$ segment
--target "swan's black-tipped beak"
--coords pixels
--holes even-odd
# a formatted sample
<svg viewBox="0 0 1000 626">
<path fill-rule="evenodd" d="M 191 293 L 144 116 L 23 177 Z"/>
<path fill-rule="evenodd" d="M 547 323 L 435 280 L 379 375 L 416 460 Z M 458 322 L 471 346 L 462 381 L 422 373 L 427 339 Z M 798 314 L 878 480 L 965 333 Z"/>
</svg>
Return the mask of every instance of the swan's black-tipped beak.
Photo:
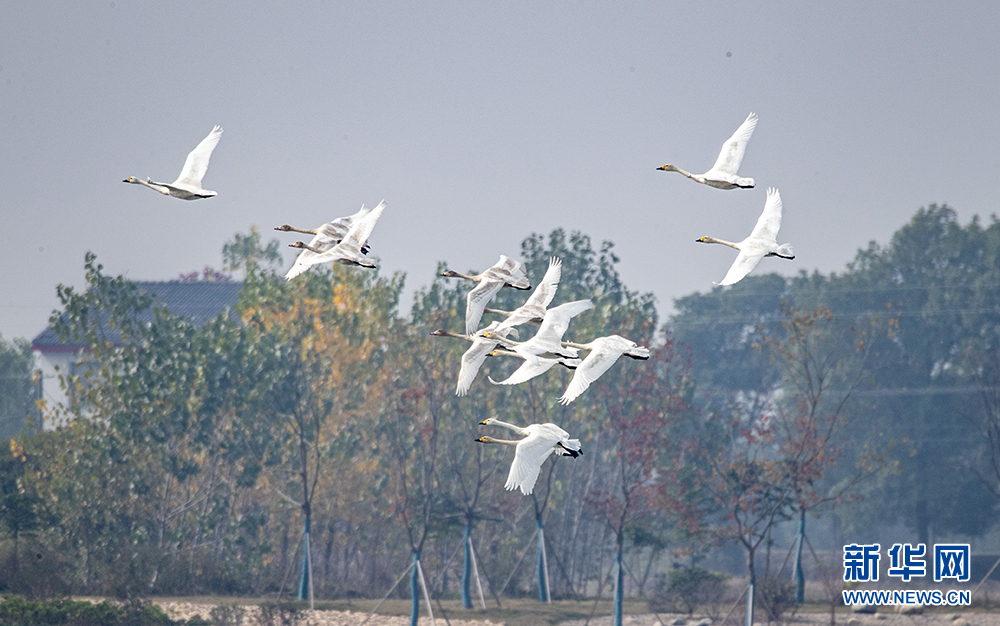
<svg viewBox="0 0 1000 626">
<path fill-rule="evenodd" d="M 481 422 L 480 421 L 479 425 L 488 425 L 488 421 L 486 420 L 485 420 Z"/>
<path fill-rule="evenodd" d="M 126 183 L 130 182 L 129 181 L 129 179 L 125 179 L 121 182 Z"/>
<path fill-rule="evenodd" d="M 483 442 L 483 438 L 477 438 L 473 440 L 476 442 L 478 442 L 482 443 Z"/>
</svg>

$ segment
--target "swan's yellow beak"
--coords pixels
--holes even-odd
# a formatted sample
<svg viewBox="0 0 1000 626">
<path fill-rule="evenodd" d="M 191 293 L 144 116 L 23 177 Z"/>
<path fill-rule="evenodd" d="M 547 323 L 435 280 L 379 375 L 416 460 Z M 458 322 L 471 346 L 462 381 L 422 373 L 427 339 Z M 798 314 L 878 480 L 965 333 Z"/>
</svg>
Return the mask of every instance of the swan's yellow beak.
<svg viewBox="0 0 1000 626">
<path fill-rule="evenodd" d="M 484 442 L 482 437 L 478 438 L 473 441 L 480 442 Z"/>
<path fill-rule="evenodd" d="M 485 421 L 480 422 L 480 425 L 488 425 L 488 420 L 483 420 Z"/>
</svg>

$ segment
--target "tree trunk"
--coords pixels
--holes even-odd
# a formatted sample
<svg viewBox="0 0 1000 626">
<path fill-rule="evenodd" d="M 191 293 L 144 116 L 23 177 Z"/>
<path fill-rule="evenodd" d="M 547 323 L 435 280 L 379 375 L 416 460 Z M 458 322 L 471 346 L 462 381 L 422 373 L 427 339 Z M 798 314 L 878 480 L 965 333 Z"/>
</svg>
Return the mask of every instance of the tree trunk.
<svg viewBox="0 0 1000 626">
<path fill-rule="evenodd" d="M 310 591 L 311 589 L 311 579 L 310 534 L 311 518 L 308 507 L 303 507 L 305 513 L 303 539 L 303 553 L 302 570 L 298 595 L 298 600 L 304 600 L 308 599 L 312 600 Z"/>
<path fill-rule="evenodd" d="M 472 565 L 471 560 L 471 538 L 472 522 L 471 518 L 467 518 L 465 527 L 464 540 L 464 555 L 463 572 L 461 589 L 463 608 L 468 609 L 472 609 L 473 607 L 470 590 Z"/>
<path fill-rule="evenodd" d="M 623 600 L 624 590 L 623 586 L 624 580 L 622 562 L 622 556 L 624 539 L 623 532 L 619 529 L 616 539 L 616 552 L 615 556 L 616 562 L 616 577 L 614 603 L 614 626 L 622 626 L 623 614 Z"/>
<path fill-rule="evenodd" d="M 800 517 L 795 549 L 794 577 L 796 582 L 796 604 L 804 604 L 804 593 L 805 581 L 802 563 L 802 546 L 804 542 L 805 521 L 806 511 L 804 506 L 800 512 Z"/>
<path fill-rule="evenodd" d="M 540 517 L 536 517 L 538 546 L 537 555 L 537 565 L 538 593 L 539 601 L 544 602 L 549 602 L 549 595 L 547 567 L 544 543 L 544 527 Z"/>
<path fill-rule="evenodd" d="M 413 553 L 413 564 L 410 577 L 411 603 L 411 607 L 410 626 L 418 626 L 419 611 L 420 605 L 420 595 L 417 563 L 419 562 L 420 554 L 418 550 Z"/>
<path fill-rule="evenodd" d="M 749 578 L 749 583 L 747 593 L 747 598 L 745 626 L 753 626 L 754 622 L 755 583 L 756 582 L 754 558 L 755 560 L 755 550 L 752 548 L 747 548 L 747 562 Z"/>
</svg>

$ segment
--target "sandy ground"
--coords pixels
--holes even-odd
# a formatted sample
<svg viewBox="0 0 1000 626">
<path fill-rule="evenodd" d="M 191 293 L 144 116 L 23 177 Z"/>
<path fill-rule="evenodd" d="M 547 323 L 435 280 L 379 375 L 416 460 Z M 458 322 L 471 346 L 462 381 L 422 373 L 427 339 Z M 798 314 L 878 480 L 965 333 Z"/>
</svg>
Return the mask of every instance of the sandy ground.
<svg viewBox="0 0 1000 626">
<path fill-rule="evenodd" d="M 368 612 L 314 611 L 305 610 L 300 614 L 304 617 L 298 623 L 304 626 L 359 626 L 368 616 Z M 188 620 L 196 616 L 209 620 L 213 605 L 176 602 L 153 602 L 158 605 L 174 620 Z M 387 616 L 374 614 L 365 626 L 409 626 L 409 617 Z M 451 619 L 451 626 L 502 626 L 494 622 L 483 620 L 459 620 Z M 260 608 L 253 606 L 245 606 L 244 626 L 257 625 L 256 615 Z M 421 617 L 418 623 L 422 626 L 431 626 L 431 619 Z M 437 619 L 435 623 L 439 626 L 447 626 L 445 620 Z"/>
<path fill-rule="evenodd" d="M 895 613 L 890 606 L 883 611 L 875 614 L 858 614 L 838 613 L 836 623 L 842 626 L 1000 626 L 1000 613 L 987 613 L 974 610 L 944 613 L 936 612 L 914 615 L 904 615 Z M 311 626 L 359 626 L 369 614 L 365 612 L 317 611 L 304 611 L 301 624 Z M 708 626 L 713 623 L 699 616 L 689 619 L 685 616 L 668 614 L 650 615 L 626 615 L 623 621 L 626 626 Z M 158 603 L 172 619 L 189 619 L 195 616 L 209 619 L 213 605 L 176 602 Z M 784 624 L 807 626 L 827 626 L 830 622 L 829 614 L 798 614 L 787 618 Z M 375 615 L 367 623 L 372 626 L 406 626 L 410 623 L 408 617 Z M 450 626 L 500 626 L 505 623 L 485 620 L 459 620 L 451 619 Z M 243 624 L 255 624 L 257 607 L 247 606 Z M 612 623 L 610 616 L 590 619 L 590 626 L 606 626 Z M 729 618 L 728 625 L 742 626 L 742 616 Z M 585 621 L 562 622 L 560 626 L 584 626 Z M 422 617 L 419 622 L 421 626 L 430 626 L 430 619 Z M 435 621 L 438 626 L 447 626 L 444 619 L 439 618 Z M 714 623 L 719 626 L 721 619 Z"/>
</svg>

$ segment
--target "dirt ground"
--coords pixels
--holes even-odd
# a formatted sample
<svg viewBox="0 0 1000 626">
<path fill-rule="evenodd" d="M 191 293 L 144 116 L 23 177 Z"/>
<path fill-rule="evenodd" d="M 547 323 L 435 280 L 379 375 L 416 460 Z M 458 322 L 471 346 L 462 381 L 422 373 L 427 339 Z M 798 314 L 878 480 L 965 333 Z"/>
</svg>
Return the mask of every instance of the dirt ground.
<svg viewBox="0 0 1000 626">
<path fill-rule="evenodd" d="M 837 613 L 836 624 L 843 626 L 1000 626 L 1000 613 L 989 613 L 975 610 L 948 612 L 931 611 L 916 615 L 896 614 L 890 606 L 882 611 L 875 614 Z M 311 626 L 359 626 L 369 614 L 365 611 L 303 610 L 301 624 Z M 713 623 L 700 616 L 689 618 L 685 615 L 667 614 L 624 615 L 624 625 L 632 626 L 721 626 L 721 618 Z M 209 618 L 214 605 L 172 601 L 168 602 L 155 602 L 173 619 Z M 442 626 L 481 626 L 519 626 L 530 621 L 524 616 L 514 616 L 502 621 L 457 619 L 449 615 L 449 623 L 437 614 L 436 625 Z M 829 613 L 798 613 L 787 618 L 784 623 L 793 626 L 827 626 L 830 622 Z M 372 626 L 408 626 L 408 616 L 375 614 L 367 623 Z M 538 623 L 559 624 L 563 626 L 585 626 L 586 620 L 561 621 L 554 615 L 549 615 Z M 243 624 L 256 624 L 257 606 L 246 606 Z M 612 623 L 611 617 L 605 615 L 591 619 L 588 626 L 606 626 Z M 742 614 L 728 619 L 728 625 L 743 626 Z M 429 626 L 432 622 L 426 617 L 420 617 L 420 626 Z"/>
</svg>

